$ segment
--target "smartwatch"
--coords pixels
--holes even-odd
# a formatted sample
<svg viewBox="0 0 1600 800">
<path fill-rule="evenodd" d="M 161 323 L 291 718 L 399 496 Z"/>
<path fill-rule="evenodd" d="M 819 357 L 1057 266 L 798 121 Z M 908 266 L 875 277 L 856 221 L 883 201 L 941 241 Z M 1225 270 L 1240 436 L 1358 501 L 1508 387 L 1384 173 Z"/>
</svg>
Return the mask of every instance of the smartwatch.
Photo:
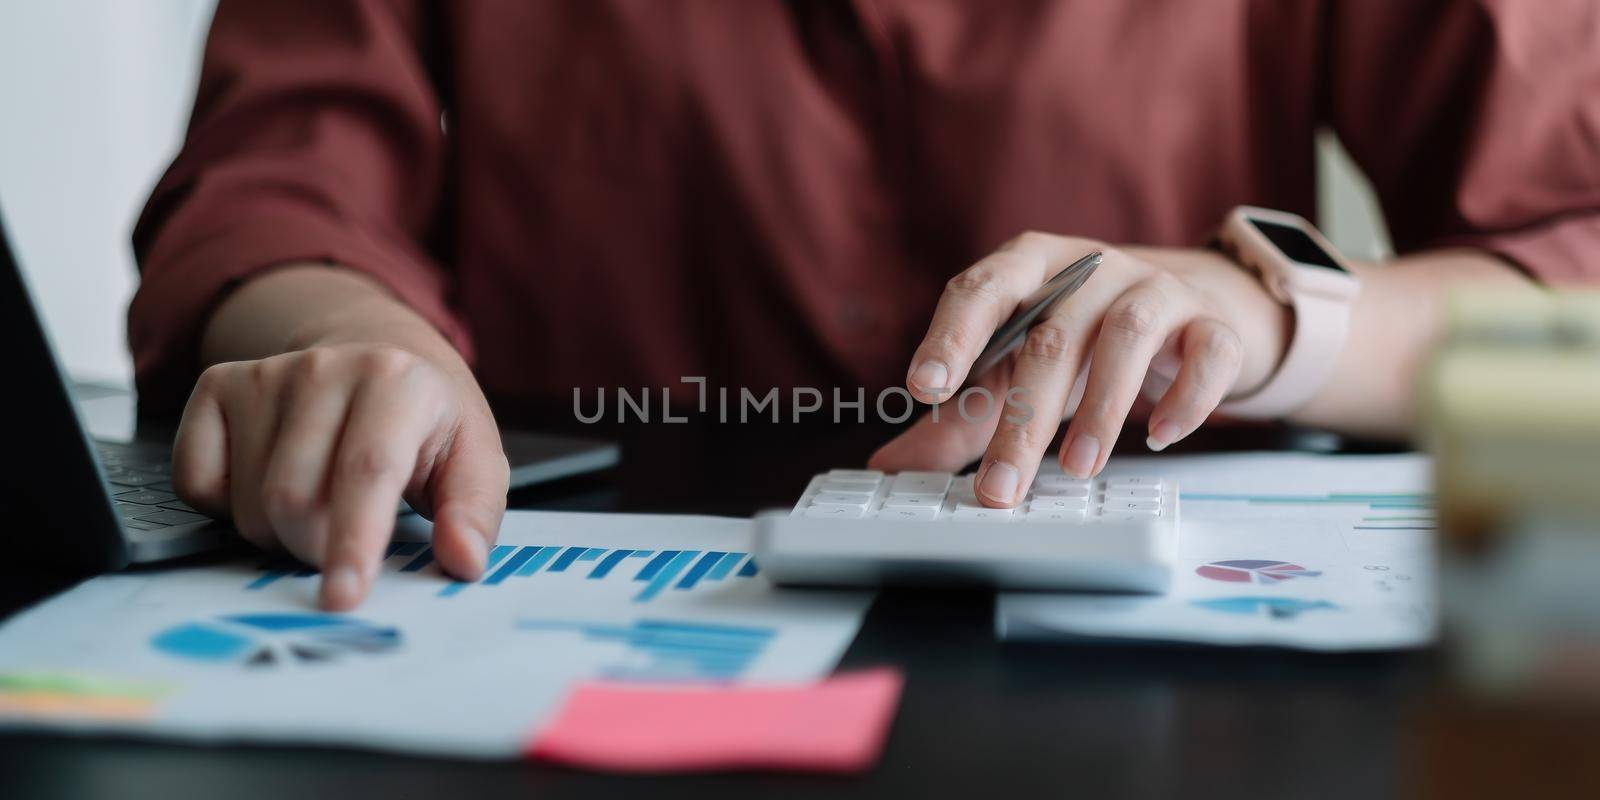
<svg viewBox="0 0 1600 800">
<path fill-rule="evenodd" d="M 1288 415 L 1308 402 L 1332 374 L 1347 336 L 1352 308 L 1359 292 L 1360 281 L 1335 249 L 1316 228 L 1299 215 L 1242 205 L 1230 211 L 1218 235 L 1219 243 L 1238 263 L 1258 274 L 1270 296 L 1293 308 L 1295 320 L 1292 336 L 1281 364 L 1262 386 L 1245 396 L 1232 399 L 1220 405 L 1218 411 L 1239 418 L 1278 418 Z"/>
</svg>

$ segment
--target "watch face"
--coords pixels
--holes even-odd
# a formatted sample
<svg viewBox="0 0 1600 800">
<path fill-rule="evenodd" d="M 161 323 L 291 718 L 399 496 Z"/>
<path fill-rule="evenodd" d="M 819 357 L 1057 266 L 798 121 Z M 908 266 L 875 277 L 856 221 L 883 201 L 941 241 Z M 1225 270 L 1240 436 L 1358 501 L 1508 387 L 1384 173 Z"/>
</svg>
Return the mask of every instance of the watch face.
<svg viewBox="0 0 1600 800">
<path fill-rule="evenodd" d="M 1325 250 L 1305 231 L 1297 227 L 1254 218 L 1247 218 L 1249 223 L 1264 236 L 1289 259 L 1300 264 L 1334 270 L 1342 273 L 1346 272 L 1329 253 Z"/>
</svg>

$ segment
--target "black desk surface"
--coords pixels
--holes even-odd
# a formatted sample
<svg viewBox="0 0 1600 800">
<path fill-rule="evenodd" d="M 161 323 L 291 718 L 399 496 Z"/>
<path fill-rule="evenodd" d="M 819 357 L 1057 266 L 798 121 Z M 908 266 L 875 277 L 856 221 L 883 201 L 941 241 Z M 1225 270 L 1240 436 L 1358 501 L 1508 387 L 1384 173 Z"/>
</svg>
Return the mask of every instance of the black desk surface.
<svg viewBox="0 0 1600 800">
<path fill-rule="evenodd" d="M 842 667 L 897 664 L 907 672 L 907 688 L 882 761 L 866 775 L 848 777 L 742 774 L 652 777 L 593 774 L 528 763 L 468 763 L 321 749 L 188 747 L 136 741 L 0 735 L 0 798 L 46 797 L 113 798 L 404 796 L 540 797 L 649 796 L 741 797 L 764 792 L 790 797 L 987 796 L 999 791 L 1093 798 L 1118 796 L 1371 797 L 1393 794 L 1410 782 L 1412 727 L 1419 695 L 1436 680 L 1428 655 L 1316 655 L 1270 651 L 998 644 L 993 636 L 990 592 L 894 592 L 880 596 Z M 607 432 L 623 442 L 623 464 L 616 471 L 515 494 L 515 507 L 738 514 L 791 503 L 811 473 L 861 462 L 886 433 L 870 427 L 653 425 L 647 429 Z M 12 577 L 0 581 L 0 614 L 8 614 L 66 584 L 58 579 Z M 1179 445 L 1178 451 L 1264 444 L 1263 436 L 1223 433 Z"/>
</svg>

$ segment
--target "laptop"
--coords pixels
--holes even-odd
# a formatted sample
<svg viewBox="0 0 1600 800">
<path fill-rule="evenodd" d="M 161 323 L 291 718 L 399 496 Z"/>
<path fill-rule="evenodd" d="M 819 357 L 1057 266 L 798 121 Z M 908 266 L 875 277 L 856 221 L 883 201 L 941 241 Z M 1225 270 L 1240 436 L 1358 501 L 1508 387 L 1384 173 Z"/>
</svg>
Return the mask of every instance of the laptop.
<svg viewBox="0 0 1600 800">
<path fill-rule="evenodd" d="M 0 338 L 7 343 L 7 380 L 8 455 L 0 459 L 0 511 L 5 518 L 3 535 L 9 561 L 51 571 L 97 572 L 188 555 L 220 546 L 234 537 L 229 526 L 195 512 L 175 496 L 170 479 L 170 441 L 116 441 L 92 438 L 83 424 L 70 387 L 52 349 L 0 219 Z M 514 489 L 614 466 L 620 454 L 615 444 L 576 437 L 501 431 Z"/>
</svg>

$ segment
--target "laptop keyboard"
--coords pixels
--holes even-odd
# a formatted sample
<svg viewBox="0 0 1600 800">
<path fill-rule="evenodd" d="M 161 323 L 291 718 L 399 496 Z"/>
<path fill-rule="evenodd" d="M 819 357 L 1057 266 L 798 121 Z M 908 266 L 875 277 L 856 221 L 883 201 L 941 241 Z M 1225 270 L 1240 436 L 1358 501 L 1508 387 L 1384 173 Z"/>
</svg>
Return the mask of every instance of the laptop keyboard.
<svg viewBox="0 0 1600 800">
<path fill-rule="evenodd" d="M 113 506 L 124 526 L 136 530 L 153 530 L 207 521 L 206 517 L 178 499 L 170 482 L 170 460 L 164 449 L 96 440 L 95 446 L 113 497 Z"/>
</svg>

